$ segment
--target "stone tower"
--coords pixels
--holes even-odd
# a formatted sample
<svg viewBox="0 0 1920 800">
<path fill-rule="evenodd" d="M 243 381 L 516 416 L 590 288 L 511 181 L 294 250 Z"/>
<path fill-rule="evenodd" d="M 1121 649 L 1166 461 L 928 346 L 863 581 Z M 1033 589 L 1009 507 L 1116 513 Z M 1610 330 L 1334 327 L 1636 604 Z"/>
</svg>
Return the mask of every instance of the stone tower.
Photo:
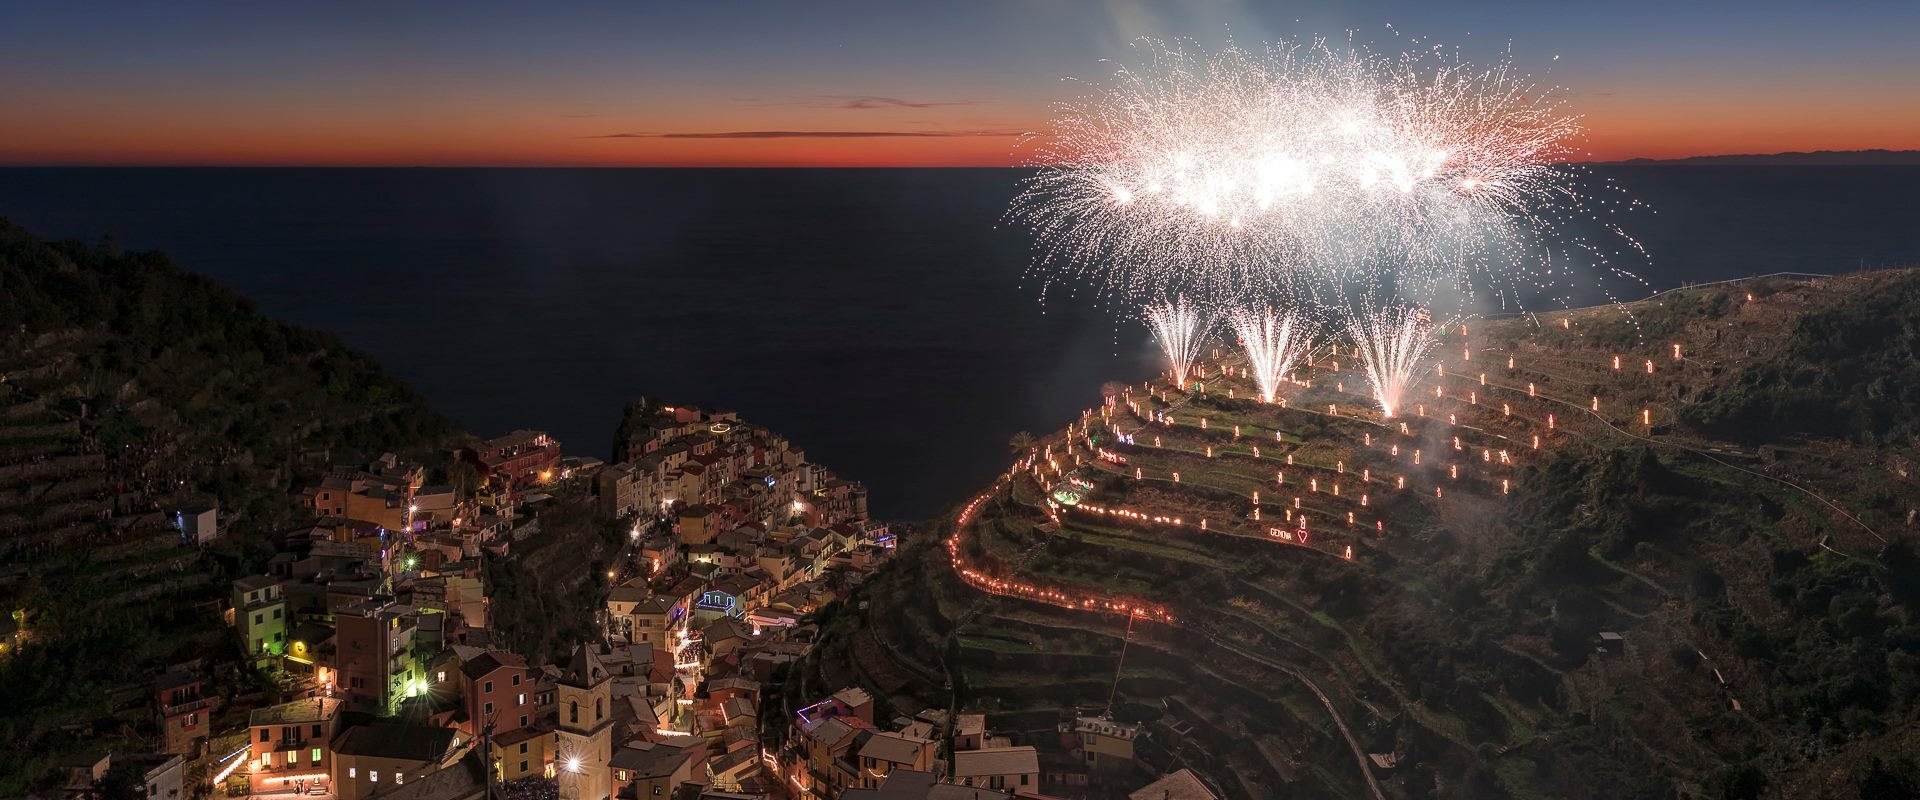
<svg viewBox="0 0 1920 800">
<path fill-rule="evenodd" d="M 610 694 L 610 675 L 590 644 L 582 644 L 574 650 L 568 667 L 557 686 L 556 732 L 558 741 L 556 775 L 562 800 L 609 800 L 614 792 L 611 767 L 613 717 Z"/>
</svg>

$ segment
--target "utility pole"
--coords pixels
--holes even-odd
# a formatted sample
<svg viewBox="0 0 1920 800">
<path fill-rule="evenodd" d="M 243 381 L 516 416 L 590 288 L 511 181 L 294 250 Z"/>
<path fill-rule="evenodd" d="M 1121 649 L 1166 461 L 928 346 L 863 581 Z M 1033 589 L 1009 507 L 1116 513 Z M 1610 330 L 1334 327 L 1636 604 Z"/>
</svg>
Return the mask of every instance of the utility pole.
<svg viewBox="0 0 1920 800">
<path fill-rule="evenodd" d="M 1123 645 L 1117 665 L 1115 677 L 1110 692 L 1108 701 L 1102 717 L 1106 719 L 1111 719 L 1112 708 L 1117 694 L 1117 689 L 1124 667 L 1124 662 L 1134 624 L 1139 612 L 1129 611 L 1126 633 L 1123 639 Z"/>
</svg>

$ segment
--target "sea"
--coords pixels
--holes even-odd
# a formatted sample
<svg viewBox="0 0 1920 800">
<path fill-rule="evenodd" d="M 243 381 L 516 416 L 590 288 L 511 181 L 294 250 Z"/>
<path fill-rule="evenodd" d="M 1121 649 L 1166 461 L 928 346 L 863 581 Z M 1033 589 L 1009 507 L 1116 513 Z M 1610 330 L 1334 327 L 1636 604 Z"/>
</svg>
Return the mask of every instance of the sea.
<svg viewBox="0 0 1920 800">
<path fill-rule="evenodd" d="M 1156 352 L 1138 323 L 1119 321 L 1096 297 L 1056 287 L 1043 298 L 1028 234 L 1004 216 L 1025 172 L 1001 169 L 470 169 L 0 168 L 0 215 L 49 239 L 115 240 L 129 250 L 157 249 L 253 299 L 270 316 L 334 333 L 416 388 L 436 407 L 482 437 L 524 427 L 549 431 L 572 453 L 605 458 L 624 404 L 638 397 L 731 410 L 786 435 L 813 460 L 867 485 L 876 515 L 903 520 L 930 517 L 967 500 L 1007 465 L 1012 434 L 1054 430 L 1097 401 L 1102 382 L 1139 380 L 1158 371 Z M 1649 253 L 1630 266 L 1639 280 L 1595 280 L 1623 301 L 1679 285 L 1784 271 L 1824 273 L 1920 264 L 1920 167 L 1698 166 L 1594 167 L 1594 175 L 1645 206 L 1615 218 Z"/>
</svg>

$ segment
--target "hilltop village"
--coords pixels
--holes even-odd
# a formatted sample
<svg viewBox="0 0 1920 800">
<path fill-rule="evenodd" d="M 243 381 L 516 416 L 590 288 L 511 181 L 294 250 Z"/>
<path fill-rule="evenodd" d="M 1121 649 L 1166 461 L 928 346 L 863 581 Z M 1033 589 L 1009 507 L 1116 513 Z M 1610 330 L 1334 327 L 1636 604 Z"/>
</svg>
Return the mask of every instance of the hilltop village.
<svg viewBox="0 0 1920 800">
<path fill-rule="evenodd" d="M 424 466 L 386 454 L 370 463 L 337 465 L 295 496 L 312 520 L 289 533 L 265 572 L 233 581 L 228 618 L 254 669 L 277 688 L 261 698 L 223 697 L 211 690 L 212 670 L 203 660 L 176 664 L 153 682 L 153 701 L 165 740 L 160 755 L 139 757 L 157 797 L 189 796 L 203 780 L 215 794 L 458 797 L 483 795 L 491 777 L 505 796 L 649 797 L 677 795 L 683 784 L 724 792 L 764 792 L 759 695 L 760 684 L 807 652 L 818 631 L 802 622 L 807 614 L 838 598 L 887 557 L 895 541 L 887 525 L 868 519 L 865 488 L 835 476 L 777 434 L 724 412 L 642 404 L 628 422 L 623 458 L 615 463 L 564 454 L 560 442 L 540 431 L 517 431 L 451 452 L 450 484 L 429 484 Z M 554 654 L 516 651 L 497 630 L 491 611 L 505 604 L 488 587 L 504 563 L 536 558 L 585 559 L 605 560 L 592 634 Z M 207 504 L 178 511 L 181 535 L 202 544 L 222 536 L 223 512 Z M 103 755 L 74 763 L 70 788 L 87 792 L 120 757 Z M 584 511 L 586 535 L 551 528 Z"/>
<path fill-rule="evenodd" d="M 225 616 L 252 672 L 272 689 L 234 697 L 217 689 L 223 666 L 203 657 L 173 664 L 151 682 L 151 711 L 160 730 L 153 753 L 86 752 L 63 763 L 65 797 L 106 797 L 124 780 L 142 797 L 275 796 L 361 798 L 853 798 L 1041 798 L 1042 752 L 987 730 L 987 716 L 930 708 L 904 714 L 851 681 L 801 698 L 778 693 L 823 635 L 812 615 L 844 597 L 896 551 L 895 530 L 868 517 L 865 488 L 811 462 L 782 436 L 725 412 L 641 403 L 629 410 L 617 463 L 570 455 L 546 432 L 521 430 L 449 453 L 456 484 L 428 484 L 424 465 L 386 453 L 370 463 L 337 465 L 293 496 L 312 519 L 288 532 L 265 572 L 233 580 Z M 595 558 L 593 634 L 550 654 L 514 646 L 494 617 L 511 602 L 500 594 L 504 563 Z M 1089 772 L 1131 773 L 1136 726 L 1086 716 L 1061 733 Z M 197 546 L 218 541 L 230 516 L 205 503 L 173 513 L 180 537 Z M 1180 770 L 1134 793 L 1141 797 L 1213 798 L 1192 772 Z M 589 513 L 588 530 L 613 530 L 604 573 L 591 537 L 567 533 L 570 511 Z"/>
</svg>

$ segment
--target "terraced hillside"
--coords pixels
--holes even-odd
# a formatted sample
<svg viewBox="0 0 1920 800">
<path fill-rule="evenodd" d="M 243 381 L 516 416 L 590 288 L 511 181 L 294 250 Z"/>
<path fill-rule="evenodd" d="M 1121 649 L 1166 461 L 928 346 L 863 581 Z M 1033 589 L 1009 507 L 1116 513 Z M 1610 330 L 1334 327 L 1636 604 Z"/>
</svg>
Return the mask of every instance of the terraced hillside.
<svg viewBox="0 0 1920 800">
<path fill-rule="evenodd" d="M 43 774 L 45 765 L 68 747 L 137 747 L 150 732 L 150 680 L 171 660 L 206 656 L 238 662 L 220 622 L 219 601 L 236 575 L 253 573 L 300 514 L 287 491 L 337 459 L 391 452 L 433 453 L 454 442 L 455 429 L 405 388 L 327 336 L 263 319 L 240 297 L 181 270 L 159 254 L 122 255 L 108 248 L 46 243 L 0 221 L 0 601 L 24 617 L 27 641 L 17 652 L 0 654 L 0 739 L 17 758 L 0 758 L 0 796 L 22 793 L 21 776 Z M 228 531 L 208 548 L 189 547 L 173 524 L 175 510 L 218 501 Z M 222 691 L 253 690 L 236 669 Z"/>
<path fill-rule="evenodd" d="M 1920 389 L 1920 274 L 1893 271 L 1800 282 L 1773 279 L 1679 291 L 1629 306 L 1475 322 L 1447 330 L 1432 369 L 1398 419 L 1380 419 L 1350 358 L 1324 353 L 1272 405 L 1258 402 L 1233 353 L 1217 350 L 1185 391 L 1159 380 L 1121 390 L 1024 453 L 999 482 L 949 520 L 945 547 L 929 547 L 868 586 L 867 628 L 842 634 L 868 683 L 897 700 L 987 710 L 994 728 L 1025 730 L 1040 744 L 1071 705 L 1150 724 L 1149 763 L 1194 765 L 1231 795 L 1250 797 L 1895 797 L 1914 791 L 1920 643 L 1913 464 Z"/>
</svg>

